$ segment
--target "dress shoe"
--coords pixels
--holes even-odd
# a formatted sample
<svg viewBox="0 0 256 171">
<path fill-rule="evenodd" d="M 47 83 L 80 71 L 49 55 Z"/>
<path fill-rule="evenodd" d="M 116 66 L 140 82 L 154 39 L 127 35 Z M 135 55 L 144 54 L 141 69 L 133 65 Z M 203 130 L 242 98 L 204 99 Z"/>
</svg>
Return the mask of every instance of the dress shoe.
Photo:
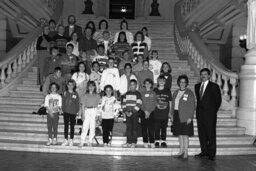
<svg viewBox="0 0 256 171">
<path fill-rule="evenodd" d="M 197 158 L 205 158 L 210 156 L 207 154 L 201 153 L 194 156 Z"/>
<path fill-rule="evenodd" d="M 162 148 L 167 148 L 167 146 L 166 142 L 162 142 L 161 145 Z"/>
<path fill-rule="evenodd" d="M 215 156 L 209 156 L 208 160 L 209 159 L 211 161 L 215 161 Z"/>
<path fill-rule="evenodd" d="M 184 153 L 179 154 L 172 157 L 176 158 L 180 158 L 179 159 L 183 158 Z"/>
<path fill-rule="evenodd" d="M 155 144 L 155 148 L 159 148 L 159 142 L 156 142 Z"/>
</svg>

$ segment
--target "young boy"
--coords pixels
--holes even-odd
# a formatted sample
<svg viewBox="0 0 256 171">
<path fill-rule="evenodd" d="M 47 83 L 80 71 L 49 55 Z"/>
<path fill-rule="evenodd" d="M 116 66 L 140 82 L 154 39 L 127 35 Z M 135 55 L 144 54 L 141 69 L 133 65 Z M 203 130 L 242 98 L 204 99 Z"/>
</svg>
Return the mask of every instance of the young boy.
<svg viewBox="0 0 256 171">
<path fill-rule="evenodd" d="M 105 55 L 105 50 L 104 45 L 98 45 L 97 50 L 98 55 L 93 59 L 93 62 L 96 61 L 100 64 L 100 69 L 101 67 L 100 71 L 103 72 L 103 71 L 107 66 L 108 60 L 108 56 Z"/>
<path fill-rule="evenodd" d="M 46 79 L 44 84 L 43 87 L 43 93 L 45 96 L 50 92 L 48 92 L 50 84 L 52 83 L 56 83 L 59 87 L 58 92 L 58 94 L 63 94 L 63 93 L 65 86 L 65 80 L 62 76 L 62 72 L 60 67 L 56 67 L 54 70 L 54 73 L 49 75 Z"/>
<path fill-rule="evenodd" d="M 124 95 L 122 103 L 123 112 L 125 113 L 126 117 L 126 129 L 127 143 L 124 144 L 123 147 L 130 147 L 135 148 L 137 143 L 137 131 L 138 123 L 139 111 L 142 105 L 142 100 L 141 95 L 136 89 L 137 85 L 137 81 L 133 79 L 130 82 L 130 90 Z"/>
<path fill-rule="evenodd" d="M 165 84 L 166 80 L 164 76 L 159 76 L 158 81 L 158 86 L 155 90 L 156 95 L 157 99 L 157 103 L 156 107 L 154 111 L 155 133 L 155 147 L 159 147 L 161 142 L 161 147 L 165 148 L 167 147 L 166 140 L 166 133 L 168 122 L 168 118 L 170 110 L 171 107 L 170 107 L 172 99 L 172 95 L 170 89 L 165 88 Z"/>
<path fill-rule="evenodd" d="M 149 70 L 149 61 L 147 60 L 143 60 L 143 70 L 138 72 L 138 76 L 139 90 L 142 90 L 143 88 L 144 81 L 147 79 L 149 79 L 153 80 L 153 75 L 152 71 Z"/>
</svg>

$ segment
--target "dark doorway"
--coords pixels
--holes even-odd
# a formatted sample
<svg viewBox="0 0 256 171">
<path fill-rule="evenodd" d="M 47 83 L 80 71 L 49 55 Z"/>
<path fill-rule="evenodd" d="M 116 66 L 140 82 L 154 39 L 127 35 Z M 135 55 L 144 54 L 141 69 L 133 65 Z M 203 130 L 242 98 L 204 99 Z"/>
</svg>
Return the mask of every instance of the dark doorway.
<svg viewBox="0 0 256 171">
<path fill-rule="evenodd" d="M 108 10 L 110 11 L 109 18 L 112 19 L 123 19 L 121 18 L 134 19 L 135 17 L 135 0 L 110 0 L 109 3 L 110 3 L 109 6 L 110 9 Z"/>
</svg>

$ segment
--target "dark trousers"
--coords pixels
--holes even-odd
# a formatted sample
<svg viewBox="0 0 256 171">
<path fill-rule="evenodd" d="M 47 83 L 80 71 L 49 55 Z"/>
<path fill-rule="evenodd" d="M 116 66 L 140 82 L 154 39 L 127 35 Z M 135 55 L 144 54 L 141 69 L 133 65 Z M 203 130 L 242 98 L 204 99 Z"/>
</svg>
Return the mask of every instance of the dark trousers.
<svg viewBox="0 0 256 171">
<path fill-rule="evenodd" d="M 155 140 L 158 141 L 161 139 L 161 140 L 166 141 L 166 136 L 168 121 L 168 119 L 156 119 L 155 117 L 154 121 L 155 125 Z"/>
<path fill-rule="evenodd" d="M 200 119 L 201 118 L 197 119 L 197 123 L 198 129 L 199 139 L 201 148 L 201 152 L 204 154 L 208 154 L 209 156 L 213 156 L 213 158 L 216 154 L 216 118 L 212 120 Z"/>
<path fill-rule="evenodd" d="M 112 136 L 112 132 L 114 124 L 114 119 L 102 119 L 102 123 L 103 135 L 103 143 L 109 143 L 111 140 L 110 136 L 111 138 Z"/>
<path fill-rule="evenodd" d="M 58 128 L 58 122 L 59 116 L 58 116 L 59 114 L 57 113 L 53 113 L 55 114 L 47 114 L 47 122 L 48 134 L 48 138 L 57 138 Z M 53 133 L 53 137 L 52 135 Z"/>
<path fill-rule="evenodd" d="M 74 137 L 74 128 L 76 121 L 76 115 L 67 113 L 64 113 L 64 135 L 65 139 L 68 139 L 68 134 L 69 126 L 70 124 L 70 139 L 73 139 Z"/>
<path fill-rule="evenodd" d="M 138 112 L 134 113 L 133 113 L 131 117 L 126 117 L 126 128 L 127 142 L 128 144 L 135 143 L 136 145 L 137 141 L 137 137 L 138 121 Z"/>
<path fill-rule="evenodd" d="M 145 117 L 145 115 L 144 111 L 140 111 L 141 125 L 143 140 L 144 143 L 149 143 L 147 142 L 154 143 L 154 121 L 152 116 L 153 114 L 152 112 L 150 116 L 147 120 Z"/>
</svg>

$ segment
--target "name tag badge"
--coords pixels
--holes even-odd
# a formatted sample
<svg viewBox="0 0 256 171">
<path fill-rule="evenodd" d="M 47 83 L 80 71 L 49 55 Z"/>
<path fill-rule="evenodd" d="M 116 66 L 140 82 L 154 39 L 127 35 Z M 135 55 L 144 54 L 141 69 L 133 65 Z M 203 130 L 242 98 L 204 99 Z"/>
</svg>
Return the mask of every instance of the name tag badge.
<svg viewBox="0 0 256 171">
<path fill-rule="evenodd" d="M 76 99 L 76 95 L 72 95 L 72 98 Z"/>
<path fill-rule="evenodd" d="M 145 94 L 145 97 L 149 97 L 150 95 L 149 94 Z"/>
<path fill-rule="evenodd" d="M 183 97 L 183 100 L 186 101 L 187 101 L 187 97 Z"/>
</svg>

